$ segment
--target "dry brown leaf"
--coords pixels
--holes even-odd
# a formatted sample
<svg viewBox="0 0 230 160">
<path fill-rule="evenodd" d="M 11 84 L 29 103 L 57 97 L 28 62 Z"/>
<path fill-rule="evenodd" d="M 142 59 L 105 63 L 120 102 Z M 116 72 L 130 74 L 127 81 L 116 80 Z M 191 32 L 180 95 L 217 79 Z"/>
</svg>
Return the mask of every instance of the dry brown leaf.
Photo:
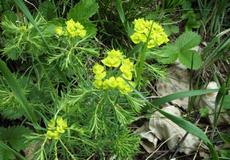
<svg viewBox="0 0 230 160">
<path fill-rule="evenodd" d="M 167 140 L 166 144 L 170 148 L 168 149 L 172 149 L 178 145 L 179 141 L 183 138 L 186 133 L 186 131 L 185 130 L 181 128 L 173 122 L 165 117 L 161 114 L 159 112 L 155 112 L 152 116 L 149 123 L 149 128 L 154 135 L 158 138 L 163 141 Z M 199 139 L 196 137 L 190 134 L 188 134 L 184 141 L 180 144 L 179 152 L 184 152 L 185 154 L 189 154 L 197 149 L 197 145 L 199 144 Z M 163 110 L 172 114 L 176 116 L 180 116 L 181 114 L 179 110 L 179 109 L 174 106 L 168 106 L 164 108 L 163 109 Z"/>
</svg>

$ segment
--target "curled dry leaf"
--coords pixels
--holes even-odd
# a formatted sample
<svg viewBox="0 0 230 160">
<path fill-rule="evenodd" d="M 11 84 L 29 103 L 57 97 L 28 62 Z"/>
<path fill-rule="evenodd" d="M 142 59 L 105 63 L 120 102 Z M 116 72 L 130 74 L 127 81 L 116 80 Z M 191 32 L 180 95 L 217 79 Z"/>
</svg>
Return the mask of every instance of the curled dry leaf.
<svg viewBox="0 0 230 160">
<path fill-rule="evenodd" d="M 215 102 L 217 94 L 217 92 L 213 92 L 215 93 L 210 93 L 205 95 L 205 96 L 202 97 L 203 103 L 204 103 L 203 106 L 207 106 L 209 110 L 209 117 L 210 123 L 213 123 L 214 119 L 215 106 Z M 227 113 L 221 113 L 218 119 L 218 124 L 227 124 L 225 123 L 229 124 L 230 122 L 230 117 Z M 209 89 L 219 89 L 219 88 L 216 82 L 212 81 L 210 82 L 209 82 L 206 88 Z M 223 112 L 223 110 L 221 111 Z"/>
<path fill-rule="evenodd" d="M 156 149 L 157 145 L 158 138 L 149 130 L 149 124 L 147 121 L 146 123 L 135 131 L 135 133 L 139 134 L 141 138 L 147 140 L 145 141 L 141 141 L 140 143 L 145 150 L 149 153 L 151 153 Z"/>
<path fill-rule="evenodd" d="M 160 96 L 164 96 L 175 93 L 176 92 L 189 90 L 189 75 L 187 70 L 179 67 L 177 66 L 173 66 L 168 69 L 170 77 L 169 77 L 165 80 L 158 81 L 156 85 L 157 93 Z M 172 101 L 172 103 L 173 103 L 184 108 L 185 109 L 187 109 L 188 103 L 188 98 L 185 98 L 181 99 L 177 99 Z"/>
<path fill-rule="evenodd" d="M 180 141 L 184 136 L 186 133 L 186 131 L 164 116 L 158 112 L 155 112 L 150 119 L 149 124 L 149 128 L 151 131 L 158 139 L 166 141 L 167 145 L 170 148 L 168 149 L 173 149 L 177 146 Z M 185 139 L 185 140 L 181 142 L 179 150 L 179 152 L 184 152 L 185 154 L 189 154 L 197 149 L 197 146 L 199 142 L 199 139 L 196 137 L 190 134 L 188 134 Z M 181 116 L 179 109 L 174 106 L 168 106 L 164 108 L 163 109 L 163 110 L 172 114 L 176 116 Z"/>
<path fill-rule="evenodd" d="M 186 131 L 164 116 L 158 112 L 155 112 L 151 117 L 149 123 L 145 123 L 143 126 L 136 130 L 136 133 L 140 134 L 140 136 L 148 141 L 149 142 L 143 141 L 142 140 L 141 144 L 145 150 L 149 153 L 154 152 L 155 148 L 156 150 L 158 140 L 165 141 L 169 149 L 173 149 L 175 148 L 186 133 Z M 199 139 L 196 137 L 190 134 L 188 134 L 185 139 L 185 140 L 181 142 L 179 150 L 179 152 L 184 152 L 185 154 L 189 154 L 192 152 L 197 150 L 197 147 L 199 143 Z M 180 110 L 174 106 L 168 106 L 163 108 L 163 110 L 172 114 L 176 116 L 181 116 Z M 149 144 L 152 143 L 152 145 Z"/>
</svg>

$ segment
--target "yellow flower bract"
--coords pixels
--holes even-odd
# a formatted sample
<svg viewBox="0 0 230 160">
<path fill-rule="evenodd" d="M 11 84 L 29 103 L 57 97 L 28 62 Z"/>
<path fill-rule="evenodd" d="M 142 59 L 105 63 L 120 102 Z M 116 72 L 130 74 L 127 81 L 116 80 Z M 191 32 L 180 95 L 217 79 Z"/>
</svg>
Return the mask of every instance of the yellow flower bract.
<svg viewBox="0 0 230 160">
<path fill-rule="evenodd" d="M 133 91 L 132 86 L 134 87 L 132 80 L 132 73 L 134 70 L 134 66 L 133 62 L 131 62 L 129 58 L 125 58 L 125 57 L 121 51 L 112 49 L 114 50 L 112 50 L 107 52 L 107 57 L 100 61 L 106 66 L 112 68 L 112 67 L 116 68 L 120 67 L 119 68 L 122 74 L 121 75 L 116 77 L 113 75 L 107 78 L 105 78 L 106 76 L 106 72 L 105 67 L 97 63 L 93 66 L 94 79 L 95 79 L 93 83 L 94 86 L 99 89 L 117 89 L 123 94 L 127 94 Z"/>
<path fill-rule="evenodd" d="M 150 20 L 145 20 L 142 18 L 138 19 L 135 19 L 133 23 L 134 23 L 134 32 L 130 37 L 132 41 L 136 44 L 143 42 L 143 43 L 147 43 L 147 48 L 152 48 L 156 46 L 160 46 L 160 45 L 168 42 L 169 40 L 167 35 L 164 31 L 163 27 L 159 24 Z"/>
<path fill-rule="evenodd" d="M 66 128 L 68 127 L 67 123 L 68 122 L 61 117 L 59 115 L 56 120 L 56 121 L 53 119 L 52 118 L 48 124 L 48 127 L 46 135 L 48 139 L 52 139 L 57 140 L 60 138 L 61 134 L 63 134 L 64 133 Z"/>
<path fill-rule="evenodd" d="M 119 66 L 121 63 L 121 61 L 123 56 L 121 51 L 117 50 L 113 50 L 115 49 L 112 50 L 108 52 L 107 51 L 108 56 L 102 60 L 102 63 L 107 66 L 110 67 L 115 67 L 115 68 Z"/>
<path fill-rule="evenodd" d="M 80 36 L 78 37 L 84 38 L 86 34 L 86 29 L 85 31 L 83 24 L 82 26 L 79 22 L 75 22 L 73 19 L 71 19 L 67 21 L 66 22 L 67 27 L 66 28 L 68 33 L 70 37 L 75 37 Z"/>
<path fill-rule="evenodd" d="M 58 36 L 62 36 L 64 33 L 63 28 L 59 26 L 55 28 L 55 32 Z"/>
</svg>

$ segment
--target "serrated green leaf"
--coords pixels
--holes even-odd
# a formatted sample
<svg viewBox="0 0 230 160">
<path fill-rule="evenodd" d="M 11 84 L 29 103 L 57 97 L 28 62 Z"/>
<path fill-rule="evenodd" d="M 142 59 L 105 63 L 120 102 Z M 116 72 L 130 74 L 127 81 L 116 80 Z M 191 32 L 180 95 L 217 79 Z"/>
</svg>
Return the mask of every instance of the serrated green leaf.
<svg viewBox="0 0 230 160">
<path fill-rule="evenodd" d="M 194 69 L 195 70 L 200 68 L 202 63 L 201 57 L 200 54 L 195 51 L 191 50 L 186 50 L 182 52 L 179 55 L 179 61 L 188 68 L 190 69 Z"/>
<path fill-rule="evenodd" d="M 178 57 L 180 51 L 179 50 L 176 46 L 172 45 L 167 45 L 163 47 L 158 51 L 154 53 L 154 56 L 157 61 L 163 64 L 171 64 L 175 62 Z"/>
<path fill-rule="evenodd" d="M 0 159 L 3 160 L 14 160 L 16 158 L 14 154 L 6 148 L 8 146 L 5 144 L 0 140 Z"/>
<path fill-rule="evenodd" d="M 98 5 L 96 1 L 94 0 L 81 0 L 80 2 L 76 4 L 73 8 L 72 7 L 67 15 L 68 19 L 72 19 L 71 18 L 76 21 L 86 21 L 98 11 Z"/>
<path fill-rule="evenodd" d="M 25 141 L 26 140 L 25 136 L 31 133 L 30 129 L 27 128 L 22 126 L 13 126 L 15 127 L 5 128 L 0 128 L 0 139 L 2 140 L 11 146 L 14 150 L 19 151 L 25 148 L 27 145 Z"/>
<path fill-rule="evenodd" d="M 51 1 L 47 0 L 43 2 L 39 5 L 39 10 L 42 15 L 45 19 L 50 20 L 57 17 L 56 11 L 56 7 L 55 6 Z"/>
<path fill-rule="evenodd" d="M 175 43 L 175 44 L 181 51 L 190 49 L 198 45 L 199 45 L 199 44 L 201 41 L 201 36 L 194 32 L 188 31 L 189 32 L 184 32 L 183 34 L 178 37 Z"/>
<path fill-rule="evenodd" d="M 167 25 L 163 27 L 164 29 L 164 30 L 169 37 L 171 34 L 172 34 L 180 32 L 179 31 L 179 27 L 176 25 Z"/>
<path fill-rule="evenodd" d="M 82 23 L 85 28 L 87 32 L 86 34 L 91 36 L 95 36 L 97 32 L 97 30 L 96 25 L 89 21 L 85 22 L 82 22 Z"/>
</svg>

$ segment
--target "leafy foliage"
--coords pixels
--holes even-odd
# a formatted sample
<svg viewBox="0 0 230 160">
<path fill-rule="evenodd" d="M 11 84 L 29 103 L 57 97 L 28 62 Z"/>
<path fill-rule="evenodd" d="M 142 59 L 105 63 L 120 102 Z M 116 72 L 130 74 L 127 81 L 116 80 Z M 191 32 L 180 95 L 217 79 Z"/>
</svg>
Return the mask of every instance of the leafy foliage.
<svg viewBox="0 0 230 160">
<path fill-rule="evenodd" d="M 71 8 L 67 15 L 70 20 L 71 18 L 84 24 L 87 30 L 90 35 L 95 35 L 96 33 L 96 29 L 95 25 L 88 19 L 91 17 L 98 11 L 98 7 L 99 7 L 95 0 L 90 0 L 84 1 L 86 0 L 81 0 L 80 2 L 76 4 L 73 8 Z"/>
<path fill-rule="evenodd" d="M 1 24 L 1 37 L 0 44 L 1 48 L 0 71 L 0 113 L 2 117 L 0 121 L 7 121 L 6 128 L 0 126 L 0 159 L 24 159 L 24 150 L 28 145 L 27 141 L 31 143 L 30 153 L 25 153 L 26 158 L 39 160 L 54 159 L 133 159 L 139 152 L 140 137 L 133 132 L 133 125 L 138 118 L 149 114 L 153 110 L 158 110 L 166 117 L 176 123 L 182 128 L 200 138 L 209 148 L 212 158 L 218 158 L 212 142 L 200 128 L 190 122 L 190 117 L 179 118 L 161 110 L 160 106 L 173 100 L 216 92 L 218 90 L 195 90 L 177 93 L 152 100 L 152 93 L 155 88 L 154 84 L 158 79 L 166 77 L 167 73 L 166 66 L 179 60 L 187 68 L 195 70 L 202 69 L 202 59 L 209 64 L 212 60 L 212 55 L 217 58 L 222 49 L 227 50 L 228 42 L 227 31 L 223 33 L 224 37 L 218 36 L 210 46 L 215 47 L 220 37 L 225 39 L 210 56 L 205 55 L 201 59 L 201 54 L 195 48 L 201 44 L 201 36 L 190 29 L 199 28 L 197 21 L 197 13 L 190 11 L 180 11 L 180 7 L 184 8 L 187 2 L 183 0 L 143 1 L 124 1 L 116 0 L 114 3 L 110 1 L 81 0 L 77 2 L 66 0 L 62 1 L 54 0 L 37 1 L 32 4 L 19 0 L 0 2 Z M 113 49 L 123 51 L 121 58 L 115 56 L 110 56 L 100 75 L 115 78 L 120 77 L 122 84 L 119 90 L 113 88 L 118 82 L 102 81 L 107 83 L 108 89 L 104 83 L 99 89 L 93 82 L 98 76 L 94 75 L 93 66 L 101 60 L 105 53 Z M 221 103 L 224 109 L 228 110 L 229 96 L 227 92 L 227 85 L 223 85 L 216 102 L 216 106 Z M 151 34 L 151 41 L 158 45 L 148 45 L 149 34 L 145 35 L 154 24 L 154 31 L 161 34 Z M 145 24 L 136 23 L 133 30 L 131 22 L 135 19 L 141 21 L 146 18 Z M 220 137 L 224 142 L 228 142 L 229 137 L 221 133 Z M 224 147 L 219 153 L 224 157 L 229 156 Z M 129 92 L 118 92 L 125 86 L 129 88 Z M 128 79 L 121 74 L 129 73 L 132 71 Z M 129 36 L 139 28 L 133 39 Z M 207 110 L 200 110 L 201 114 L 207 114 Z M 130 59 L 125 66 L 124 58 Z M 170 11 L 177 9 L 174 16 Z M 175 39 L 174 43 L 168 41 L 168 36 L 171 41 Z M 134 46 L 131 39 L 138 44 Z M 203 53 L 207 54 L 208 46 Z M 20 127 L 14 125 L 21 123 Z M 38 6 L 38 10 L 32 8 Z M 187 30 L 181 34 L 183 29 Z"/>
<path fill-rule="evenodd" d="M 12 126 L 14 127 L 6 128 L 1 127 L 0 130 L 0 141 L 1 141 L 9 145 L 13 149 L 17 151 L 21 151 L 21 150 L 26 148 L 27 146 L 26 140 L 25 136 L 29 135 L 31 133 L 30 129 L 20 126 Z M 8 160 L 15 159 L 15 155 L 10 152 L 9 151 L 5 149 L 0 147 L 0 158 L 6 160 Z"/>
<path fill-rule="evenodd" d="M 196 51 L 195 52 L 194 47 L 198 46 L 201 41 L 201 37 L 197 34 L 193 32 L 189 31 L 188 31 L 179 36 L 176 40 L 174 44 L 169 44 L 163 47 L 159 50 L 151 53 L 155 58 L 158 62 L 165 64 L 169 64 L 174 63 L 179 57 L 179 61 L 188 68 L 193 69 L 198 69 L 201 67 L 202 61 L 200 54 Z"/>
</svg>

